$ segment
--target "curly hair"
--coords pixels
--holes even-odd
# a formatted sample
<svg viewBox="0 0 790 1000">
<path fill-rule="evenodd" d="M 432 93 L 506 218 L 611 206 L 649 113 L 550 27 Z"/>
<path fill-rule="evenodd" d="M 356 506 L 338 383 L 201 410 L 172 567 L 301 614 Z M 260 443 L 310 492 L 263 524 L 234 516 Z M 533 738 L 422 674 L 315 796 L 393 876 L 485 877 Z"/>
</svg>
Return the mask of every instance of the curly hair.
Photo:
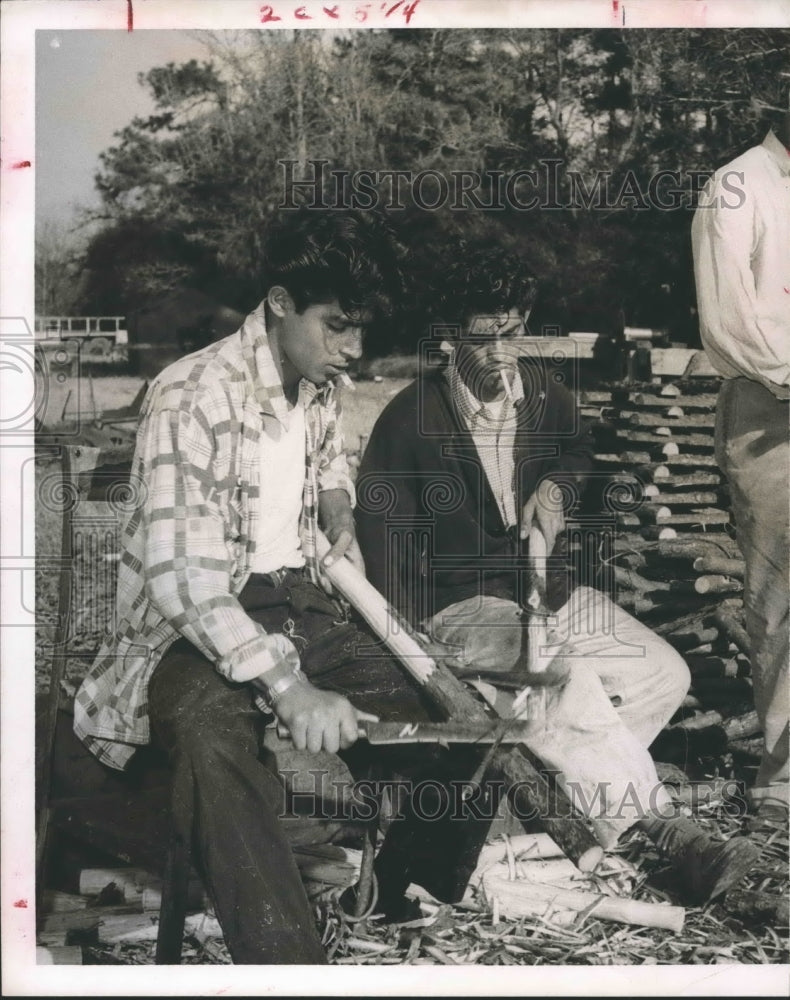
<svg viewBox="0 0 790 1000">
<path fill-rule="evenodd" d="M 336 300 L 349 317 L 366 323 L 391 316 L 400 305 L 406 293 L 405 267 L 407 254 L 384 214 L 371 211 L 327 209 L 312 209 L 303 207 L 295 211 L 283 211 L 268 231 L 264 242 L 261 275 L 264 293 L 275 284 L 287 289 L 300 313 L 310 305 Z"/>
<path fill-rule="evenodd" d="M 538 290 L 538 279 L 529 264 L 514 251 L 500 247 L 472 245 L 461 242 L 449 266 L 443 269 L 436 282 L 439 298 L 432 311 L 435 320 L 463 328 L 472 317 L 480 315 L 498 315 L 514 307 L 524 312 L 534 304 Z"/>
</svg>

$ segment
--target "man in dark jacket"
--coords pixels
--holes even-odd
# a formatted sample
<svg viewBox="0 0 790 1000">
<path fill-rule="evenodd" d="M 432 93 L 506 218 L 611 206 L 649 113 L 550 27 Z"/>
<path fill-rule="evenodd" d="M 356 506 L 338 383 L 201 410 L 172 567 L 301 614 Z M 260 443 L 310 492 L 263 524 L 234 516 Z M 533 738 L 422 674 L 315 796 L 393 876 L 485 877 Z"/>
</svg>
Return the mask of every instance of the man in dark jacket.
<svg viewBox="0 0 790 1000">
<path fill-rule="evenodd" d="M 374 428 L 358 476 L 357 534 L 369 578 L 414 626 L 456 649 L 458 670 L 501 715 L 516 715 L 525 701 L 505 692 L 503 681 L 546 685 L 545 723 L 537 723 L 529 747 L 553 770 L 574 804 L 589 817 L 602 846 L 609 848 L 637 821 L 678 864 L 695 899 L 716 895 L 739 879 L 755 860 L 756 850 L 744 839 L 715 844 L 689 820 L 676 816 L 647 748 L 681 702 L 690 681 L 685 662 L 669 645 L 617 606 L 606 594 L 584 585 L 568 588 L 564 573 L 550 575 L 548 591 L 548 642 L 541 655 L 550 664 L 542 677 L 525 673 L 529 650 L 522 611 L 533 586 L 532 564 L 524 551 L 530 530 L 537 527 L 545 540 L 549 566 L 561 563 L 566 511 L 579 496 L 593 464 L 590 430 L 580 422 L 572 393 L 562 385 L 562 371 L 540 360 L 521 357 L 526 320 L 537 285 L 524 263 L 502 250 L 462 250 L 443 277 L 438 326 L 431 328 L 445 365 L 426 371 L 387 405 Z"/>
</svg>

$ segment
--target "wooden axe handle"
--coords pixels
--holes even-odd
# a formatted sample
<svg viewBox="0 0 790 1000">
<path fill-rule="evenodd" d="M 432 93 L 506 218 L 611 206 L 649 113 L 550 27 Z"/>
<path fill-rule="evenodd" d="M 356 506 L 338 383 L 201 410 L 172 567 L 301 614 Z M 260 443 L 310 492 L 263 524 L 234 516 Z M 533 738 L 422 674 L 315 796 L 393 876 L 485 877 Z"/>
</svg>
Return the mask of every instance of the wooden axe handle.
<svg viewBox="0 0 790 1000">
<path fill-rule="evenodd" d="M 340 558 L 322 569 L 328 579 L 362 616 L 376 634 L 398 658 L 407 671 L 421 686 L 447 720 L 459 723 L 491 721 L 485 709 L 464 684 L 457 679 L 447 667 L 426 655 L 417 641 L 402 627 L 389 603 L 346 558 Z M 538 816 L 549 835 L 582 872 L 594 870 L 603 858 L 603 851 L 584 820 L 574 809 L 564 792 L 557 786 L 550 786 L 545 776 L 533 764 L 533 757 L 522 743 L 499 752 L 497 762 L 510 785 L 519 816 L 526 825 L 532 817 Z M 322 560 L 331 547 L 326 537 L 319 530 L 316 543 L 317 555 Z"/>
</svg>

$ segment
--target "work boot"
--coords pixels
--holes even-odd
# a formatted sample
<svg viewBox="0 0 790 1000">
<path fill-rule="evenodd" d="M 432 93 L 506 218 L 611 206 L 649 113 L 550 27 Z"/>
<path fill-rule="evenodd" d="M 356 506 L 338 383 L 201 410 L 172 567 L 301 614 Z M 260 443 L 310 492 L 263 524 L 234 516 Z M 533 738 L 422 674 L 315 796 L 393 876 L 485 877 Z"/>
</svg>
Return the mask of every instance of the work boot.
<svg viewBox="0 0 790 1000">
<path fill-rule="evenodd" d="M 725 841 L 715 841 L 691 820 L 684 817 L 674 817 L 651 822 L 651 827 L 655 825 L 660 827 L 653 838 L 659 850 L 671 863 L 689 901 L 698 905 L 714 899 L 737 885 L 755 865 L 760 855 L 758 847 L 745 837 L 735 837 Z"/>
</svg>

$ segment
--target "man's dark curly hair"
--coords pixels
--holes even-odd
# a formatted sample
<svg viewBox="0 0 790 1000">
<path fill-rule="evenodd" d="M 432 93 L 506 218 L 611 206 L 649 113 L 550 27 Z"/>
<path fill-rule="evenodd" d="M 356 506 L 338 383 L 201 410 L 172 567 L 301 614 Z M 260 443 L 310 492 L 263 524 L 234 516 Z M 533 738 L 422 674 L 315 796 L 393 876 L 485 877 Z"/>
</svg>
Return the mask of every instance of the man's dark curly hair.
<svg viewBox="0 0 790 1000">
<path fill-rule="evenodd" d="M 463 327 L 475 315 L 492 316 L 500 314 L 513 307 L 525 312 L 533 305 L 538 292 L 538 280 L 529 264 L 515 252 L 500 246 L 472 245 L 462 242 L 453 253 L 451 263 L 438 275 L 437 288 L 440 298 L 433 311 L 434 319 L 446 324 Z"/>
<path fill-rule="evenodd" d="M 287 289 L 300 313 L 310 305 L 337 300 L 345 313 L 354 320 L 369 322 L 391 316 L 400 305 L 406 292 L 404 270 L 407 255 L 384 214 L 371 211 L 302 208 L 295 211 L 283 211 L 267 233 L 263 249 L 262 284 L 264 293 L 274 285 L 281 285 Z"/>
</svg>

